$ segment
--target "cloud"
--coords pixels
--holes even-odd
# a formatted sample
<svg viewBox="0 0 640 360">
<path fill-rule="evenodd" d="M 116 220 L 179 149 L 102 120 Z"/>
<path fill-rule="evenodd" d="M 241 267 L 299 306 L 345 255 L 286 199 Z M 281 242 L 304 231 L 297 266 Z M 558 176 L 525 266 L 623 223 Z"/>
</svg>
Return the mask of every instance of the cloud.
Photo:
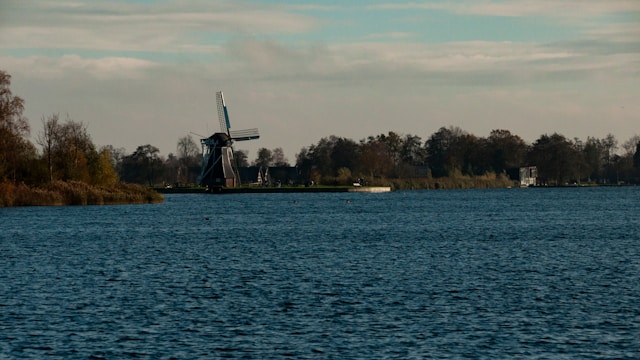
<svg viewBox="0 0 640 360">
<path fill-rule="evenodd" d="M 0 27 L 0 49 L 66 49 L 70 51 L 79 50 L 181 52 L 186 48 L 202 52 L 211 51 L 211 42 L 233 34 L 253 34 L 270 35 L 303 33 L 313 28 L 317 22 L 309 16 L 290 12 L 286 8 L 260 6 L 242 1 L 224 1 L 212 3 L 208 1 L 167 2 L 154 7 L 118 2 L 106 2 L 84 1 L 60 3 L 40 0 L 12 4 L 11 17 L 4 18 Z"/>
<path fill-rule="evenodd" d="M 463 42 L 436 44 L 428 44 L 413 42 L 364 42 L 344 44 L 330 44 L 322 46 L 311 45 L 292 48 L 273 40 L 239 39 L 229 44 L 227 56 L 235 61 L 230 71 L 238 76 L 255 81 L 311 82 L 329 86 L 343 86 L 349 84 L 370 84 L 380 82 L 392 84 L 407 80 L 424 80 L 444 86 L 450 85 L 485 86 L 490 84 L 521 85 L 524 80 L 530 83 L 556 83 L 565 81 L 594 78 L 604 71 L 633 68 L 634 62 L 640 61 L 640 53 L 603 53 L 599 47 L 606 44 L 595 42 L 589 45 L 578 43 L 539 44 L 504 42 Z"/>
<path fill-rule="evenodd" d="M 0 58 L 7 68 L 14 69 L 24 76 L 32 78 L 63 79 L 69 77 L 90 77 L 98 79 L 112 78 L 124 78 L 141 77 L 144 70 L 145 71 L 158 65 L 149 61 L 134 58 L 116 57 L 108 57 L 93 59 L 83 58 L 77 55 L 64 55 L 58 58 L 42 56 L 31 56 L 22 58 L 10 57 L 0 57 Z"/>
<path fill-rule="evenodd" d="M 365 38 L 368 39 L 381 41 L 379 40 L 402 40 L 414 38 L 416 35 L 415 33 L 407 32 L 401 32 L 395 31 L 397 32 L 375 33 L 368 34 Z"/>
<path fill-rule="evenodd" d="M 590 38 L 597 39 L 604 41 L 620 43 L 629 43 L 629 50 L 636 52 L 640 52 L 640 21 L 633 23 L 617 23 L 601 24 L 597 27 L 591 28 L 585 31 L 585 35 Z M 637 18 L 640 20 L 640 13 Z"/>
<path fill-rule="evenodd" d="M 535 37 L 520 41 L 421 41 L 419 23 L 404 28 L 392 19 L 384 26 L 366 27 L 360 18 L 344 17 L 355 9 L 353 5 L 283 4 L 267 2 L 190 0 L 158 2 L 151 6 L 115 1 L 28 1 L 11 1 L 0 4 L 0 63 L 13 77 L 14 92 L 25 98 L 31 122 L 44 114 L 69 112 L 74 119 L 89 122 L 97 143 L 133 148 L 146 142 L 160 147 L 164 154 L 175 150 L 175 140 L 191 131 L 207 133 L 216 127 L 214 90 L 225 90 L 235 127 L 259 127 L 264 138 L 241 146 L 285 147 L 291 160 L 293 152 L 330 134 L 358 138 L 390 130 L 417 134 L 425 138 L 440 126 L 457 125 L 473 133 L 486 134 L 492 128 L 506 128 L 531 140 L 542 132 L 560 131 L 570 136 L 601 135 L 616 123 L 619 134 L 637 129 L 637 107 L 634 102 L 640 90 L 640 28 L 626 12 L 637 11 L 640 1 L 494 1 L 393 3 L 370 6 L 368 10 L 441 10 L 463 24 L 467 15 L 525 17 L 537 27 L 550 23 L 569 24 L 570 34 L 554 41 L 535 41 Z M 397 11 L 390 16 L 406 17 L 409 12 Z M 355 35 L 339 33 L 356 27 Z M 615 21 L 602 20 L 611 14 Z M 618 103 L 626 105 L 623 114 Z"/>
<path fill-rule="evenodd" d="M 594 0 L 539 0 L 535 1 L 523 0 L 512 0 L 508 1 L 459 1 L 437 2 L 430 1 L 403 3 L 390 3 L 370 5 L 366 8 L 373 10 L 440 10 L 458 14 L 513 17 L 542 16 L 572 18 L 580 18 L 602 16 L 614 13 L 640 12 L 640 2 L 633 0 L 610 0 L 606 1 Z"/>
</svg>

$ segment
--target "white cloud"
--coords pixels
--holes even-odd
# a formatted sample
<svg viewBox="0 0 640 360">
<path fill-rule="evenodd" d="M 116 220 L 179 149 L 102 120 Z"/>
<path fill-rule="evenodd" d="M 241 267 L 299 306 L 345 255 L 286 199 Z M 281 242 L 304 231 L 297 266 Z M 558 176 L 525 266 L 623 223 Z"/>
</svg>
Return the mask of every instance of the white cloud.
<svg viewBox="0 0 640 360">
<path fill-rule="evenodd" d="M 187 48 L 201 48 L 199 52 L 206 52 L 210 47 L 209 37 L 228 36 L 234 34 L 284 34 L 305 32 L 315 27 L 316 21 L 309 16 L 289 12 L 285 8 L 256 6 L 241 1 L 212 3 L 208 1 L 172 2 L 153 7 L 127 4 L 119 2 L 96 2 L 92 1 L 68 3 L 59 3 L 47 1 L 13 3 L 12 15 L 4 19 L 0 28 L 0 49 L 52 49 L 114 51 L 138 51 L 179 52 Z"/>
<path fill-rule="evenodd" d="M 9 57 L 0 57 L 0 60 L 4 63 L 7 68 L 12 69 L 26 77 L 33 78 L 62 79 L 69 77 L 90 77 L 99 79 L 110 78 L 122 78 L 143 77 L 142 72 L 158 65 L 152 62 L 135 58 L 115 57 L 109 57 L 93 59 L 83 58 L 77 55 L 64 55 L 58 58 L 54 58 L 42 56 L 31 56 L 23 58 Z"/>
<path fill-rule="evenodd" d="M 405 40 L 417 37 L 415 33 L 407 32 L 387 32 L 385 33 L 375 33 L 369 34 L 364 38 L 368 39 L 381 41 L 379 40 Z"/>
<path fill-rule="evenodd" d="M 640 54 L 599 54 L 589 49 L 521 43 L 501 42 L 464 42 L 439 44 L 371 42 L 290 48 L 276 41 L 248 40 L 239 40 L 230 44 L 228 57 L 235 60 L 226 70 L 246 80 L 255 81 L 308 82 L 338 86 L 362 83 L 392 82 L 396 83 L 402 80 L 423 79 L 446 86 L 447 84 L 477 86 L 486 81 L 501 85 L 519 84 L 524 80 L 534 83 L 554 83 L 596 76 L 597 72 L 619 68 L 632 68 L 633 63 L 640 60 Z"/>
<path fill-rule="evenodd" d="M 466 1 L 434 2 L 430 1 L 403 3 L 388 3 L 368 6 L 369 9 L 378 10 L 441 10 L 461 14 L 516 17 L 533 16 L 541 16 L 575 18 L 595 17 L 613 13 L 636 12 L 640 11 L 640 2 L 633 0 L 609 0 L 605 1 L 597 0 L 538 0 L 534 1 L 526 0 L 492 1 L 473 1 Z"/>
</svg>

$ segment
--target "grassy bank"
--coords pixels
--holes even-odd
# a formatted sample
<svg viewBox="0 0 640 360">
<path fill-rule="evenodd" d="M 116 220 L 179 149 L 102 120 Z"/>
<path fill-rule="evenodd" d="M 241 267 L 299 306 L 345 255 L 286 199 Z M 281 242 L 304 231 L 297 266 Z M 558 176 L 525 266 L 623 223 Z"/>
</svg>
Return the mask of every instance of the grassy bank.
<svg viewBox="0 0 640 360">
<path fill-rule="evenodd" d="M 31 187 L 24 184 L 15 184 L 8 182 L 0 183 L 0 207 L 23 206 L 52 206 L 75 205 L 133 204 L 150 203 L 156 203 L 164 201 L 162 195 L 141 185 L 119 183 L 112 187 L 94 187 L 82 182 L 74 181 L 67 182 L 56 181 L 39 187 Z"/>
</svg>

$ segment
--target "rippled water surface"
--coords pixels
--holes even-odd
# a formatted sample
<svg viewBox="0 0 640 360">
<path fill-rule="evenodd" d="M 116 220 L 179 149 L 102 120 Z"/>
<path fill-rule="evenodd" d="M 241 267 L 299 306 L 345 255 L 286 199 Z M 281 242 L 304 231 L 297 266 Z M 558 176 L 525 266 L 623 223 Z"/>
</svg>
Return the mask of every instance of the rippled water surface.
<svg viewBox="0 0 640 360">
<path fill-rule="evenodd" d="M 156 205 L 10 208 L 0 210 L 0 358 L 265 358 L 545 358 L 637 358 L 640 354 L 640 188 L 574 188 L 403 192 L 383 194 L 303 194 L 167 195 L 165 203 Z"/>
</svg>

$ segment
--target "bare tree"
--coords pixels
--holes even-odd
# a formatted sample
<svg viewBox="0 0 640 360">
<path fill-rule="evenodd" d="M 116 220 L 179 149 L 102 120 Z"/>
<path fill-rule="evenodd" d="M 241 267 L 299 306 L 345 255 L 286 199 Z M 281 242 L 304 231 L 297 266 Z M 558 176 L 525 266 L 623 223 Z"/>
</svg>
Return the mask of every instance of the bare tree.
<svg viewBox="0 0 640 360">
<path fill-rule="evenodd" d="M 238 167 L 248 167 L 249 165 L 248 156 L 248 152 L 245 150 L 234 150 L 234 158 L 236 162 Z"/>
<path fill-rule="evenodd" d="M 640 142 L 640 135 L 635 134 L 626 141 L 623 143 L 622 147 L 624 150 L 624 154 L 626 155 L 633 156 L 635 152 L 637 146 Z"/>
<path fill-rule="evenodd" d="M 609 134 L 603 139 L 603 143 L 605 150 L 606 159 L 607 166 L 611 163 L 616 150 L 617 150 L 618 141 L 617 140 L 613 134 Z"/>
<path fill-rule="evenodd" d="M 53 170 L 54 148 L 58 140 L 59 118 L 59 114 L 53 114 L 46 118 L 43 116 L 41 120 L 43 125 L 43 130 L 38 134 L 37 143 L 42 146 L 44 155 L 47 160 L 47 165 L 49 176 L 49 181 L 53 181 Z"/>
<path fill-rule="evenodd" d="M 191 135 L 186 135 L 178 140 L 177 149 L 177 154 L 179 159 L 185 161 L 189 159 L 195 159 L 201 150 Z"/>
<path fill-rule="evenodd" d="M 290 166 L 288 160 L 284 154 L 284 150 L 280 147 L 278 147 L 272 150 L 272 162 L 273 166 L 282 167 L 286 167 Z"/>
</svg>

